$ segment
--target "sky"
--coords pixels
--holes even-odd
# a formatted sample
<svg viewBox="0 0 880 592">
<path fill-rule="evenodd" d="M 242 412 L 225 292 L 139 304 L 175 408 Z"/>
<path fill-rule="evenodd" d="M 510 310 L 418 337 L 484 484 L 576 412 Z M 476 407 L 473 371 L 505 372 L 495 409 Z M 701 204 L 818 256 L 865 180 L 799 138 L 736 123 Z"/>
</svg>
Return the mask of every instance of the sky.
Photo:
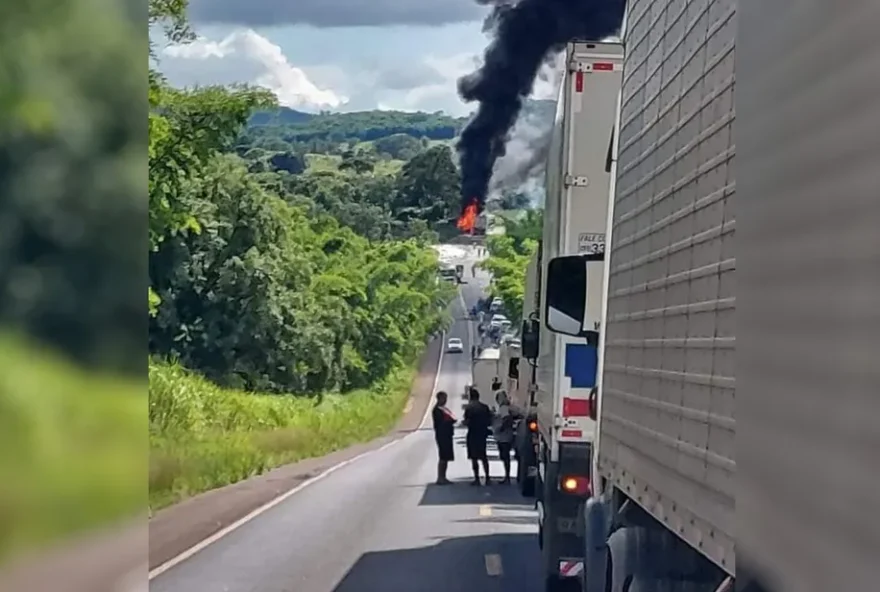
<svg viewBox="0 0 880 592">
<path fill-rule="evenodd" d="M 160 35 L 151 35 L 158 44 L 158 67 L 175 86 L 241 83 L 251 83 L 274 91 L 281 105 L 308 112 L 389 109 L 409 111 L 442 111 L 456 116 L 469 114 L 474 106 L 462 103 L 457 96 L 456 79 L 475 70 L 488 40 L 482 26 L 489 8 L 473 0 L 190 0 L 190 21 L 199 38 L 195 42 L 179 46 L 163 44 Z M 552 84 L 539 80 L 535 90 L 536 99 L 556 96 Z"/>
</svg>

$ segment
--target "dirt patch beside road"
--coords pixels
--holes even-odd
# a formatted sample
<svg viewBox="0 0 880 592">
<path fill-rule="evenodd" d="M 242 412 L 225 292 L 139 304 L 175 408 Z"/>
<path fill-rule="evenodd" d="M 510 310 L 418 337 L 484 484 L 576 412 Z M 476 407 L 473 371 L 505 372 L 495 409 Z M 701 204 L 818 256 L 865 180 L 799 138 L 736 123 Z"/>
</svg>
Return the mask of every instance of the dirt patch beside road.
<svg viewBox="0 0 880 592">
<path fill-rule="evenodd" d="M 383 437 L 317 458 L 308 459 L 278 468 L 259 476 L 198 495 L 157 512 L 149 521 L 149 569 L 154 569 L 279 496 L 336 465 L 378 448 L 413 431 L 417 430 L 430 402 L 443 348 L 444 339 L 435 339 L 428 346 L 420 362 L 419 369 L 410 391 L 411 402 L 392 432 Z"/>
</svg>

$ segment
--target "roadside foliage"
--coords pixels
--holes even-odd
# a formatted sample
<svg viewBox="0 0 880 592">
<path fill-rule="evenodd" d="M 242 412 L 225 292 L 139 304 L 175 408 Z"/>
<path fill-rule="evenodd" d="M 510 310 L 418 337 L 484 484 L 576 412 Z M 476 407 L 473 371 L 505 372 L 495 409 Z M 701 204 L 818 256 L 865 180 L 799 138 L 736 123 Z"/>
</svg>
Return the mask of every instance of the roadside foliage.
<svg viewBox="0 0 880 592">
<path fill-rule="evenodd" d="M 282 463 L 327 452 L 379 435 L 393 426 L 405 403 L 414 367 L 428 340 L 449 321 L 445 308 L 454 290 L 437 280 L 438 260 L 431 246 L 455 212 L 460 183 L 449 146 L 416 139 L 402 141 L 397 135 L 419 129 L 403 114 L 357 115 L 346 118 L 301 114 L 298 136 L 271 131 L 288 125 L 268 92 L 246 86 L 181 89 L 171 87 L 160 75 L 161 53 L 153 46 L 154 62 L 150 72 L 149 203 L 150 240 L 149 263 L 150 436 L 151 440 L 150 495 L 153 509 L 178 499 L 260 473 Z M 153 23 L 169 27 L 169 37 L 184 44 L 191 38 L 182 3 L 151 3 Z M 418 125 L 443 136 L 456 121 L 436 116 Z M 386 152 L 410 156 L 404 163 Z M 375 147 L 371 139 L 393 138 Z"/>
</svg>

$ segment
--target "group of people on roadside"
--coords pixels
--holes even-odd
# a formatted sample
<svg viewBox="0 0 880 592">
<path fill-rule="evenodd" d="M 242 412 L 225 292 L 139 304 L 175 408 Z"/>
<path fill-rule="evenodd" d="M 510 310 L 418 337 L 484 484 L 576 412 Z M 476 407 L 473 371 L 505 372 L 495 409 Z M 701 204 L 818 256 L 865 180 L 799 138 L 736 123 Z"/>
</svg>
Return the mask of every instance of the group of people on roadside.
<svg viewBox="0 0 880 592">
<path fill-rule="evenodd" d="M 511 483 L 511 454 L 515 437 L 515 422 L 522 417 L 522 413 L 512 405 L 507 393 L 501 389 L 501 384 L 496 376 L 492 386 L 497 407 L 493 409 L 481 401 L 479 391 L 471 386 L 468 392 L 468 402 L 465 408 L 462 423 L 467 429 L 466 441 L 467 455 L 471 463 L 474 478 L 471 485 L 477 486 L 481 485 L 479 468 L 482 467 L 486 485 L 490 484 L 489 464 L 487 452 L 487 443 L 490 435 L 494 437 L 504 469 L 504 477 L 500 483 Z M 440 390 L 436 395 L 436 401 L 432 414 L 433 424 L 439 459 L 436 484 L 443 485 L 450 483 L 447 477 L 448 464 L 454 460 L 454 431 L 458 420 L 448 408 L 448 394 Z"/>
</svg>

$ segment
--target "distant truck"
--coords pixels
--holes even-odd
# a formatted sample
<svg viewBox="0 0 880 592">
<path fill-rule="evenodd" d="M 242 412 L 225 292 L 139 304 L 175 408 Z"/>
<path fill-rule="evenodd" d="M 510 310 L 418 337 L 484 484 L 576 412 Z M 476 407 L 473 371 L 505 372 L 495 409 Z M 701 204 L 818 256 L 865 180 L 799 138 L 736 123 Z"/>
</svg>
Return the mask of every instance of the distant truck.
<svg viewBox="0 0 880 592">
<path fill-rule="evenodd" d="M 473 230 L 472 234 L 476 236 L 483 236 L 487 234 L 487 230 L 489 225 L 489 218 L 487 212 L 484 211 L 478 215 L 475 221 Z"/>
<path fill-rule="evenodd" d="M 483 402 L 492 405 L 494 394 L 491 387 L 493 382 L 496 377 L 500 379 L 502 375 L 500 364 L 501 353 L 499 348 L 489 347 L 482 350 L 473 361 L 472 366 L 473 385 L 480 392 Z"/>
<path fill-rule="evenodd" d="M 458 281 L 458 275 L 455 267 L 448 265 L 442 265 L 439 270 L 438 274 L 441 279 L 454 283 Z"/>
</svg>

